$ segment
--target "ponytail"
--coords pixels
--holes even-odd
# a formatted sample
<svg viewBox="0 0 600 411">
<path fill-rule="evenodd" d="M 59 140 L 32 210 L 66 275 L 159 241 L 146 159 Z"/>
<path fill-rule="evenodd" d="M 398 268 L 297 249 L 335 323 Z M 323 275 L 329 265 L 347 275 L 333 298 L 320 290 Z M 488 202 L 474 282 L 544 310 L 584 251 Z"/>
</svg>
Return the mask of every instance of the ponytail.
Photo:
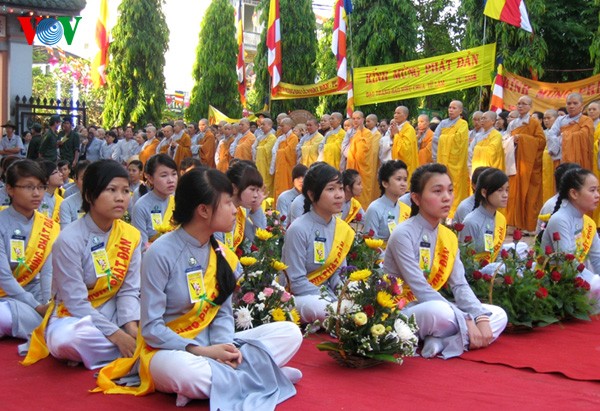
<svg viewBox="0 0 600 411">
<path fill-rule="evenodd" d="M 236 284 L 236 279 L 232 269 L 220 250 L 220 245 L 212 234 L 209 239 L 212 248 L 215 253 L 217 258 L 216 263 L 217 263 L 216 268 L 217 286 L 219 293 L 217 297 L 213 302 L 219 305 L 223 304 L 234 291 Z"/>
</svg>

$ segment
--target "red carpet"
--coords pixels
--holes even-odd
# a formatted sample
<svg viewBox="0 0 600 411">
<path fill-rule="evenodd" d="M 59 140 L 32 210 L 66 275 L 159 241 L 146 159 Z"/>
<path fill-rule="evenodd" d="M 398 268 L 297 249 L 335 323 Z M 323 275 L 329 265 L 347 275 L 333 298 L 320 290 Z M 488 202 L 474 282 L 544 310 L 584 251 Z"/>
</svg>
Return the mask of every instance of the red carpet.
<svg viewBox="0 0 600 411">
<path fill-rule="evenodd" d="M 369 410 L 407 408 L 414 410 L 430 410 L 441 405 L 448 410 L 471 408 L 483 409 L 514 408 L 517 403 L 520 409 L 583 409 L 596 410 L 600 408 L 600 382 L 568 380 L 559 374 L 541 374 L 532 371 L 472 361 L 408 358 L 402 366 L 387 364 L 366 370 L 353 370 L 340 367 L 325 353 L 319 352 L 314 346 L 321 338 L 315 337 L 305 341 L 300 351 L 290 364 L 302 370 L 304 377 L 297 386 L 298 394 L 277 408 L 284 411 L 327 410 Z M 71 368 L 51 358 L 29 367 L 20 366 L 16 352 L 17 340 L 0 340 L 0 409 L 4 411 L 21 410 L 74 410 L 97 411 L 138 410 L 175 410 L 175 396 L 158 393 L 145 397 L 93 394 L 87 391 L 94 386 L 93 373 L 80 367 Z M 532 355 L 543 344 L 537 333 L 523 335 L 523 344 L 519 349 Z M 186 409 L 208 410 L 208 401 L 192 401 Z M 569 349 L 572 358 L 582 359 Z M 491 352 L 492 347 L 479 353 Z M 590 345 L 592 338 L 585 338 Z M 499 347 L 505 335 L 498 342 Z"/>
<path fill-rule="evenodd" d="M 531 332 L 520 334 L 503 334 L 500 339 L 485 350 L 474 351 L 463 354 L 461 359 L 492 364 L 501 364 L 516 368 L 530 368 L 539 373 L 560 373 L 569 378 L 576 380 L 600 381 L 600 318 L 597 317 L 590 322 L 582 321 L 575 321 L 538 328 Z"/>
</svg>

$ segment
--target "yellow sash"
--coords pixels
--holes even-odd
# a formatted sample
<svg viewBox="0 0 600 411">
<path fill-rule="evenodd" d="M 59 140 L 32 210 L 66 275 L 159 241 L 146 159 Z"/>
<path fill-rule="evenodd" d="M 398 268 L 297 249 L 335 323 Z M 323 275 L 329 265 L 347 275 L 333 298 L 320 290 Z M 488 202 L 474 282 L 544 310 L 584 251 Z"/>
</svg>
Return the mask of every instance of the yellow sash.
<svg viewBox="0 0 600 411">
<path fill-rule="evenodd" d="M 136 350 L 133 357 L 117 359 L 100 370 L 97 380 L 97 387 L 92 392 L 103 392 L 107 394 L 127 394 L 139 396 L 154 392 L 154 384 L 149 369 L 150 361 L 157 350 L 147 345 L 139 331 L 137 339 Z M 198 302 L 186 314 L 166 324 L 172 330 L 185 339 L 193 339 L 210 324 L 217 314 L 220 307 L 208 303 Z M 218 291 L 216 273 L 216 254 L 211 248 L 209 256 L 209 263 L 203 278 L 206 293 L 212 301 L 218 296 Z M 139 374 L 141 382 L 140 387 L 125 387 L 116 385 L 113 381 L 129 374 L 132 368 L 139 359 Z M 220 246 L 226 254 L 226 259 L 233 270 L 238 263 L 238 259 L 235 254 L 226 247 Z"/>
<path fill-rule="evenodd" d="M 170 230 L 168 228 L 166 231 L 167 232 L 171 230 L 175 228 L 171 222 L 174 210 L 175 204 L 174 195 L 170 195 L 169 198 L 166 210 L 164 215 L 162 221 L 161 227 L 170 227 Z M 164 233 L 165 235 L 165 230 L 158 231 L 157 229 L 157 233 L 149 239 L 150 244 L 157 239 Z"/>
<path fill-rule="evenodd" d="M 23 263 L 17 265 L 17 267 L 13 270 L 13 274 L 22 288 L 33 280 L 39 273 L 51 251 L 54 242 L 60 233 L 60 229 L 59 225 L 36 210 L 34 213 L 34 219 L 31 231 L 31 236 L 28 242 L 23 258 Z M 6 292 L 0 287 L 0 297 L 7 296 Z"/>
<path fill-rule="evenodd" d="M 455 234 L 448 228 L 441 224 L 438 224 L 438 235 L 435 250 L 435 256 L 430 271 L 427 276 L 427 281 L 435 291 L 439 290 L 447 281 L 453 269 L 455 257 L 458 250 L 458 240 Z M 416 301 L 416 298 L 406 283 L 403 286 L 404 289 L 403 296 L 408 302 Z"/>
<path fill-rule="evenodd" d="M 586 259 L 589 251 L 592 245 L 595 235 L 597 231 L 595 221 L 590 217 L 584 214 L 583 219 L 583 226 L 582 231 L 580 237 L 576 239 L 577 249 L 577 256 L 579 261 L 583 263 Z"/>
<path fill-rule="evenodd" d="M 137 229 L 121 220 L 114 220 L 111 232 L 106 247 L 111 275 L 104 276 L 98 279 L 93 289 L 88 291 L 88 299 L 94 308 L 99 307 L 116 295 L 124 281 L 134 251 L 140 242 L 141 236 Z M 34 331 L 32 335 L 28 354 L 22 364 L 31 365 L 48 356 L 49 352 L 45 340 L 45 333 L 48 321 L 54 310 L 56 303 L 53 299 L 41 324 Z M 56 309 L 58 317 L 70 316 L 69 310 L 61 302 Z"/>
<path fill-rule="evenodd" d="M 60 208 L 61 204 L 63 201 L 63 197 L 55 194 L 55 205 L 52 216 L 52 220 L 56 222 L 56 223 L 60 223 Z"/>
<path fill-rule="evenodd" d="M 353 197 L 352 196 L 350 204 L 350 208 L 348 214 L 344 220 L 347 223 L 351 223 L 354 219 L 360 210 L 361 209 L 361 205 L 359 201 Z"/>
<path fill-rule="evenodd" d="M 404 203 L 398 200 L 398 204 L 400 209 L 398 217 L 398 223 L 404 222 L 405 221 L 409 219 L 411 214 L 411 207 Z"/>
<path fill-rule="evenodd" d="M 354 230 L 343 220 L 336 217 L 336 225 L 332 247 L 327 259 L 323 265 L 318 269 L 308 274 L 307 276 L 310 282 L 318 286 L 328 280 L 337 270 L 343 262 L 353 243 L 355 235 Z"/>
<path fill-rule="evenodd" d="M 479 253 L 475 256 L 477 261 L 484 259 L 488 260 L 488 262 L 495 262 L 504 242 L 506 235 L 506 224 L 507 224 L 505 216 L 501 212 L 497 211 L 495 215 L 494 244 L 494 248 L 493 253 L 490 257 L 490 253 L 486 251 Z"/>
<path fill-rule="evenodd" d="M 239 247 L 242 242 L 244 238 L 245 227 L 246 223 L 246 210 L 241 206 L 237 208 L 236 218 L 236 222 L 233 231 L 233 233 L 229 232 L 224 234 L 225 243 L 231 250 L 235 250 Z"/>
</svg>

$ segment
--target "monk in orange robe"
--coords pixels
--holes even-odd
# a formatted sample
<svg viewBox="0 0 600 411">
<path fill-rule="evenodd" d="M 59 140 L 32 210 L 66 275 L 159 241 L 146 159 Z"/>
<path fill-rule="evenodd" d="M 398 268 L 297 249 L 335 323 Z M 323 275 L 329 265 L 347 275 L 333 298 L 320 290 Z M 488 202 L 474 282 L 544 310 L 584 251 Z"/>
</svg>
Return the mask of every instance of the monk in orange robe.
<svg viewBox="0 0 600 411">
<path fill-rule="evenodd" d="M 216 168 L 215 159 L 215 154 L 218 142 L 215 136 L 209 127 L 207 119 L 201 119 L 198 124 L 198 127 L 202 137 L 197 140 L 196 143 L 199 147 L 198 151 L 198 155 L 202 163 L 208 167 L 212 168 Z"/>
<path fill-rule="evenodd" d="M 516 147 L 515 156 L 516 174 L 509 177 L 509 198 L 507 208 L 507 224 L 530 232 L 535 230 L 539 212 L 542 206 L 543 154 L 546 142 L 543 130 L 538 120 L 529 114 L 532 107 L 532 99 L 528 96 L 523 96 L 518 100 L 517 109 L 519 117 L 510 123 L 507 131 L 512 137 Z"/>
<path fill-rule="evenodd" d="M 165 125 L 162 130 L 164 135 L 164 137 L 160 142 L 157 147 L 157 151 L 156 154 L 167 154 L 169 153 L 169 149 L 171 145 L 173 134 L 173 126 L 169 125 Z"/>
<path fill-rule="evenodd" d="M 271 170 L 274 176 L 274 201 L 276 202 L 279 195 L 283 192 L 291 188 L 293 184 L 292 177 L 292 169 L 297 163 L 297 156 L 296 149 L 299 139 L 292 131 L 293 125 L 293 120 L 288 117 L 281 120 L 281 134 L 278 138 L 273 149 L 275 154 L 271 162 Z"/>
<path fill-rule="evenodd" d="M 146 132 L 148 139 L 142 150 L 139 155 L 139 160 L 145 165 L 149 158 L 156 154 L 156 149 L 159 144 L 161 140 L 156 137 L 156 129 L 153 125 L 146 128 Z"/>
<path fill-rule="evenodd" d="M 245 118 L 240 120 L 239 125 L 239 131 L 242 136 L 239 140 L 235 148 L 234 157 L 241 160 L 246 160 L 253 161 L 252 151 L 252 147 L 256 140 L 255 136 L 250 130 L 250 123 L 248 119 Z"/>
<path fill-rule="evenodd" d="M 170 155 L 172 152 L 172 156 L 179 169 L 181 162 L 184 158 L 192 157 L 191 146 L 191 140 L 190 136 L 186 132 L 187 128 L 185 122 L 182 120 L 177 120 L 174 124 L 174 134 L 171 142 L 171 146 Z"/>
<path fill-rule="evenodd" d="M 367 209 L 373 196 L 373 175 L 376 171 L 376 164 L 373 164 L 371 151 L 377 149 L 372 143 L 373 136 L 370 130 L 364 127 L 365 120 L 364 115 L 361 111 L 355 111 L 352 115 L 352 119 L 354 134 L 352 135 L 348 151 L 347 162 L 347 169 L 354 169 L 358 171 L 361 177 L 363 184 L 363 189 L 362 194 L 357 198 L 361 204 L 363 209 Z"/>
<path fill-rule="evenodd" d="M 226 172 L 229 167 L 229 163 L 232 158 L 230 154 L 230 147 L 234 140 L 234 137 L 232 133 L 232 127 L 229 123 L 222 126 L 223 138 L 219 144 L 217 150 L 218 158 L 218 162 L 216 158 L 216 167 L 219 171 Z"/>
<path fill-rule="evenodd" d="M 421 165 L 428 164 L 432 162 L 432 142 L 434 133 L 430 128 L 430 124 L 429 115 L 423 114 L 418 116 L 417 132 L 418 154 L 418 158 L 419 166 Z"/>
</svg>

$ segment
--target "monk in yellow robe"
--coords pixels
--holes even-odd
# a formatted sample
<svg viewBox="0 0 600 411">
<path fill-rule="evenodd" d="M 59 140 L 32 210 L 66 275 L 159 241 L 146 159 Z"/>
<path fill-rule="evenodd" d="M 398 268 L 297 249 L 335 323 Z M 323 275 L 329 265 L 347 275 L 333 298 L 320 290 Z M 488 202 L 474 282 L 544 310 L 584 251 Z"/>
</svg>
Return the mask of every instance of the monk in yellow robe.
<svg viewBox="0 0 600 411">
<path fill-rule="evenodd" d="M 372 145 L 370 153 L 371 157 L 371 163 L 374 167 L 374 171 L 372 177 L 371 197 L 369 203 L 380 197 L 379 183 L 378 178 L 378 172 L 381 165 L 379 154 L 380 143 L 382 136 L 378 127 L 378 117 L 374 114 L 368 114 L 365 120 L 365 128 L 369 129 L 372 134 L 371 145 Z M 364 181 L 363 186 L 364 188 Z"/>
<path fill-rule="evenodd" d="M 241 160 L 246 160 L 253 161 L 252 151 L 252 147 L 256 140 L 255 136 L 250 130 L 250 123 L 248 119 L 245 118 L 240 120 L 239 125 L 239 131 L 242 135 L 235 148 L 234 157 Z"/>
<path fill-rule="evenodd" d="M 408 122 L 409 111 L 407 107 L 403 106 L 399 106 L 395 109 L 394 118 L 390 124 L 390 135 L 393 136 L 392 151 L 392 159 L 397 160 L 401 160 L 407 165 L 408 171 L 408 180 L 410 183 L 411 174 L 419 167 L 418 152 L 418 146 L 415 128 Z"/>
<path fill-rule="evenodd" d="M 230 160 L 233 158 L 230 153 L 230 147 L 234 140 L 234 136 L 232 133 L 232 127 L 229 123 L 222 126 L 223 138 L 219 144 L 217 150 L 216 167 L 219 170 L 225 173 L 228 169 Z"/>
<path fill-rule="evenodd" d="M 429 115 L 423 114 L 418 116 L 417 131 L 417 142 L 419 150 L 418 153 L 418 158 L 419 166 L 421 165 L 428 164 L 432 162 L 432 143 L 434 132 L 430 128 L 430 124 Z"/>
<path fill-rule="evenodd" d="M 358 200 L 361 204 L 363 209 L 367 209 L 373 196 L 373 175 L 376 171 L 375 166 L 372 162 L 372 155 L 371 151 L 376 148 L 372 143 L 373 134 L 364 125 L 364 114 L 360 111 L 354 111 L 352 118 L 354 132 L 349 146 L 347 160 L 347 169 L 354 169 L 360 174 L 363 184 L 363 190 Z"/>
<path fill-rule="evenodd" d="M 272 120 L 268 118 L 264 118 L 260 128 L 261 128 L 264 136 L 257 140 L 255 152 L 255 161 L 258 169 L 263 178 L 265 195 L 267 197 L 272 197 L 274 194 L 273 173 L 270 172 L 273 154 L 272 152 L 277 138 L 272 128 L 273 124 Z"/>
<path fill-rule="evenodd" d="M 307 133 L 302 139 L 297 148 L 297 152 L 300 163 L 308 167 L 317 161 L 319 149 L 319 146 L 322 142 L 324 138 L 318 130 L 319 125 L 316 119 L 309 119 L 306 123 Z"/>
<path fill-rule="evenodd" d="M 446 165 L 450 177 L 453 183 L 454 191 L 454 200 L 448 218 L 452 218 L 456 209 L 462 200 L 468 197 L 469 193 L 470 182 L 467 162 L 468 158 L 468 123 L 460 117 L 463 110 L 463 105 L 461 101 L 455 100 L 450 103 L 448 110 L 448 118 L 441 121 L 435 131 L 432 143 L 432 161 Z"/>
<path fill-rule="evenodd" d="M 274 153 L 274 157 L 271 162 L 271 170 L 274 176 L 274 201 L 276 202 L 279 195 L 283 192 L 291 188 L 293 184 L 292 177 L 292 169 L 297 163 L 296 147 L 299 141 L 298 137 L 292 132 L 293 120 L 290 118 L 284 118 L 281 123 L 282 134 L 277 140 L 273 149 Z"/>
<path fill-rule="evenodd" d="M 523 96 L 518 99 L 517 109 L 519 117 L 509 124 L 507 131 L 512 137 L 516 147 L 515 156 L 516 174 L 509 177 L 509 198 L 507 208 L 507 224 L 528 231 L 535 231 L 537 218 L 542 205 L 542 158 L 546 142 L 542 128 L 538 120 L 534 117 L 529 115 L 533 102 L 529 96 Z"/>
<path fill-rule="evenodd" d="M 593 152 L 593 166 L 592 170 L 596 176 L 596 177 L 600 179 L 600 168 L 598 162 L 599 143 L 600 135 L 600 101 L 593 101 L 588 105 L 587 110 L 587 114 L 593 122 L 594 127 L 593 144 L 594 149 Z M 598 226 L 600 222 L 600 204 L 593 213 L 593 218 L 597 225 Z"/>
<path fill-rule="evenodd" d="M 142 150 L 139 155 L 139 160 L 145 165 L 149 158 L 156 154 L 156 150 L 161 140 L 156 137 L 157 132 L 155 126 L 149 126 L 146 128 L 146 132 L 148 139 Z"/>
<path fill-rule="evenodd" d="M 323 161 L 337 169 L 340 169 L 341 153 L 341 148 L 346 132 L 342 127 L 343 117 L 341 113 L 335 112 L 331 114 L 330 119 L 331 128 L 325 135 L 323 140 L 319 146 L 319 150 L 318 161 Z"/>
<path fill-rule="evenodd" d="M 496 112 L 489 111 L 482 114 L 480 118 L 481 131 L 475 134 L 469 148 L 469 169 L 471 173 L 479 167 L 491 167 L 496 168 L 505 172 L 505 155 L 502 143 L 502 135 L 494 127 L 497 116 Z"/>
<path fill-rule="evenodd" d="M 547 144 L 542 156 L 542 205 L 549 199 L 554 196 L 558 189 L 555 185 L 555 179 L 554 174 L 555 166 L 553 157 L 549 153 Z M 558 112 L 553 109 L 545 111 L 543 118 L 543 122 L 546 129 L 544 131 L 546 138 L 558 116 Z"/>
<path fill-rule="evenodd" d="M 201 162 L 208 167 L 212 168 L 216 168 L 215 159 L 215 154 L 218 142 L 214 134 L 209 127 L 208 120 L 206 119 L 201 119 L 198 124 L 198 128 L 201 136 L 195 143 L 199 146 L 198 151 L 198 156 Z"/>
</svg>

